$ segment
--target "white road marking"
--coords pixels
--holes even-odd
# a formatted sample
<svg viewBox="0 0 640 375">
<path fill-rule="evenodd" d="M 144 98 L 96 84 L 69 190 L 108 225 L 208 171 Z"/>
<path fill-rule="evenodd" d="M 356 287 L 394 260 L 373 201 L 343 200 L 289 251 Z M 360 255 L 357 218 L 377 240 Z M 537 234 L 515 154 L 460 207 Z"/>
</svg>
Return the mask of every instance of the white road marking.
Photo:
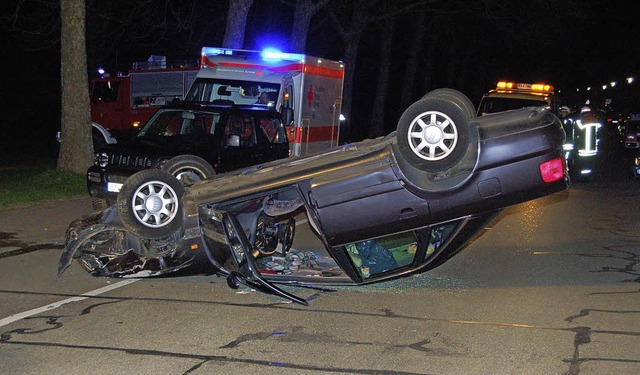
<svg viewBox="0 0 640 375">
<path fill-rule="evenodd" d="M 130 284 L 138 281 L 141 279 L 129 279 L 88 292 L 84 293 L 79 296 L 73 297 L 63 300 L 38 308 L 19 313 L 0 320 L 0 327 L 4 326 L 23 319 L 37 314 L 55 309 L 65 304 L 81 301 L 89 298 L 90 297 L 99 295 L 110 291 Z"/>
<path fill-rule="evenodd" d="M 41 307 L 16 314 L 0 320 L 0 327 L 4 326 L 23 319 L 37 314 L 55 309 L 63 305 L 84 300 L 90 297 L 99 295 L 135 282 L 141 279 L 128 279 L 114 284 L 85 293 L 79 296 L 73 297 Z M 308 219 L 304 219 L 296 221 L 296 226 L 309 222 Z"/>
</svg>

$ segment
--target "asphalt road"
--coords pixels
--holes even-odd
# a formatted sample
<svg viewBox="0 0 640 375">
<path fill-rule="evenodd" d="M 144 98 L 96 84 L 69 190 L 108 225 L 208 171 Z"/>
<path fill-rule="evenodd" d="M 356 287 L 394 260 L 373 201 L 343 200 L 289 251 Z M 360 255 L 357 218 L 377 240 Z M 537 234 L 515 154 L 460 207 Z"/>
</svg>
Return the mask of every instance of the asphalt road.
<svg viewBox="0 0 640 375">
<path fill-rule="evenodd" d="M 611 172 L 601 171 L 598 178 L 588 183 L 576 183 L 567 191 L 507 209 L 478 239 L 446 264 L 430 272 L 394 282 L 363 287 L 337 288 L 335 292 L 318 294 L 306 308 L 246 289 L 229 290 L 224 279 L 204 276 L 139 280 L 100 279 L 89 276 L 75 263 L 60 279 L 55 276 L 65 229 L 70 220 L 91 210 L 87 198 L 0 211 L 0 373 L 7 374 L 209 374 L 213 373 L 308 374 L 322 373 L 391 374 L 640 374 L 640 181 L 612 178 Z M 307 297 L 318 292 L 296 290 Z"/>
</svg>

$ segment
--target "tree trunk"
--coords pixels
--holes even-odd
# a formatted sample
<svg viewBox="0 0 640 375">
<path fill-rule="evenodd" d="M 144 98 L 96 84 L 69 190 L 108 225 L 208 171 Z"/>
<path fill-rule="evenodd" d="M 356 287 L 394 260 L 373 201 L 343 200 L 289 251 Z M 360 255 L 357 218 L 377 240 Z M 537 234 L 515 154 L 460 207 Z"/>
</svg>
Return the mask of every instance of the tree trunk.
<svg viewBox="0 0 640 375">
<path fill-rule="evenodd" d="M 226 27 L 223 42 L 223 47 L 228 48 L 240 49 L 244 47 L 244 40 L 246 25 L 246 21 L 249 10 L 253 3 L 253 0 L 230 0 L 227 15 Z"/>
<path fill-rule="evenodd" d="M 403 77 L 403 88 L 400 94 L 399 113 L 398 118 L 411 104 L 415 100 L 414 93 L 416 90 L 416 81 L 420 57 L 420 53 L 431 54 L 430 50 L 425 45 L 425 36 L 429 19 L 426 9 L 421 15 L 411 36 L 411 44 L 408 53 L 407 61 L 405 65 L 405 71 Z"/>
<path fill-rule="evenodd" d="M 327 4 L 329 0 L 319 0 L 315 2 L 312 0 L 296 0 L 294 14 L 292 31 L 290 39 L 289 52 L 306 53 L 306 42 L 310 23 L 312 18 L 318 11 L 321 8 Z"/>
<path fill-rule="evenodd" d="M 348 138 L 352 138 L 354 134 L 352 129 L 359 127 L 352 121 L 351 115 L 352 103 L 353 83 L 355 75 L 355 70 L 359 41 L 361 34 L 353 34 L 351 38 L 347 41 L 345 41 L 344 64 L 344 71 L 343 94 L 341 109 L 342 114 L 345 116 L 349 134 Z"/>
<path fill-rule="evenodd" d="M 343 22 L 339 19 L 336 10 L 330 9 L 329 15 L 340 36 L 343 41 L 345 47 L 344 56 L 344 71 L 343 94 L 341 110 L 346 119 L 346 129 L 348 133 L 347 138 L 351 138 L 355 136 L 358 138 L 363 134 L 362 129 L 357 129 L 363 126 L 353 122 L 351 117 L 353 85 L 359 45 L 362 34 L 366 26 L 371 20 L 371 16 L 369 13 L 376 3 L 370 0 L 360 0 L 355 2 L 350 19 Z M 348 30 L 344 26 L 350 26 Z"/>
<path fill-rule="evenodd" d="M 383 21 L 382 38 L 380 45 L 380 60 L 377 85 L 374 100 L 372 113 L 371 126 L 368 133 L 369 138 L 375 138 L 386 134 L 384 129 L 385 121 L 384 117 L 386 104 L 386 96 L 388 89 L 389 78 L 391 63 L 391 51 L 393 39 L 394 22 L 395 18 L 388 18 Z"/>
<path fill-rule="evenodd" d="M 85 9 L 84 0 L 63 0 L 61 4 L 61 131 L 62 140 L 58 160 L 58 169 L 85 174 L 87 168 L 92 164 L 93 152 L 88 82 L 86 56 L 85 29 Z"/>
</svg>

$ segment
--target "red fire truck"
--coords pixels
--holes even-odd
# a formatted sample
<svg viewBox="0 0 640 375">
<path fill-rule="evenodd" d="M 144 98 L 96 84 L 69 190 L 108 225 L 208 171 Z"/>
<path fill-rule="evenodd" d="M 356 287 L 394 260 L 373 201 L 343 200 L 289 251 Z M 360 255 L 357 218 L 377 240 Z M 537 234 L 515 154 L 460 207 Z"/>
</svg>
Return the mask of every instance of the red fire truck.
<svg viewBox="0 0 640 375">
<path fill-rule="evenodd" d="M 301 54 L 287 53 L 272 50 L 258 51 L 204 47 L 201 54 L 200 70 L 184 101 L 211 102 L 221 101 L 238 104 L 250 104 L 270 106 L 282 113 L 288 132 L 291 154 L 295 156 L 300 156 L 324 150 L 339 145 L 340 116 L 344 73 L 344 63 Z"/>
<path fill-rule="evenodd" d="M 174 67 L 166 65 L 166 60 L 152 56 L 148 62 L 134 63 L 133 68 L 128 74 L 113 77 L 106 75 L 93 79 L 90 84 L 91 110 L 91 117 L 95 133 L 96 127 L 106 130 L 117 138 L 119 136 L 133 134 L 154 114 L 159 107 L 170 102 L 175 99 L 183 99 L 195 77 L 198 71 L 197 62 L 189 66 L 182 64 Z M 104 137 L 107 143 L 113 142 Z"/>
</svg>

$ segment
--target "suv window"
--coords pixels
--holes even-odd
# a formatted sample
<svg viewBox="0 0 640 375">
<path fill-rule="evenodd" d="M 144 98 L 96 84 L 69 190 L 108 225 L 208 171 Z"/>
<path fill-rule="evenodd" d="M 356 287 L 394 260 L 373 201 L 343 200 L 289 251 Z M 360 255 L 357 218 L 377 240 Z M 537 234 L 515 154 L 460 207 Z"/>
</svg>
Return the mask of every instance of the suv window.
<svg viewBox="0 0 640 375">
<path fill-rule="evenodd" d="M 203 112 L 188 110 L 159 110 L 139 133 L 139 136 L 151 135 L 162 136 L 214 134 L 215 126 L 212 126 L 220 120 L 220 113 L 212 112 Z"/>
<path fill-rule="evenodd" d="M 272 143 L 284 143 L 287 141 L 286 136 L 283 125 L 279 119 L 275 118 L 259 118 L 259 124 L 262 131 L 265 135 L 268 140 Z"/>
<path fill-rule="evenodd" d="M 236 135 L 240 137 L 240 145 L 245 146 L 250 146 L 256 143 L 255 136 L 255 129 L 252 117 L 247 115 L 233 115 L 228 118 L 225 128 L 225 136 Z"/>
</svg>

